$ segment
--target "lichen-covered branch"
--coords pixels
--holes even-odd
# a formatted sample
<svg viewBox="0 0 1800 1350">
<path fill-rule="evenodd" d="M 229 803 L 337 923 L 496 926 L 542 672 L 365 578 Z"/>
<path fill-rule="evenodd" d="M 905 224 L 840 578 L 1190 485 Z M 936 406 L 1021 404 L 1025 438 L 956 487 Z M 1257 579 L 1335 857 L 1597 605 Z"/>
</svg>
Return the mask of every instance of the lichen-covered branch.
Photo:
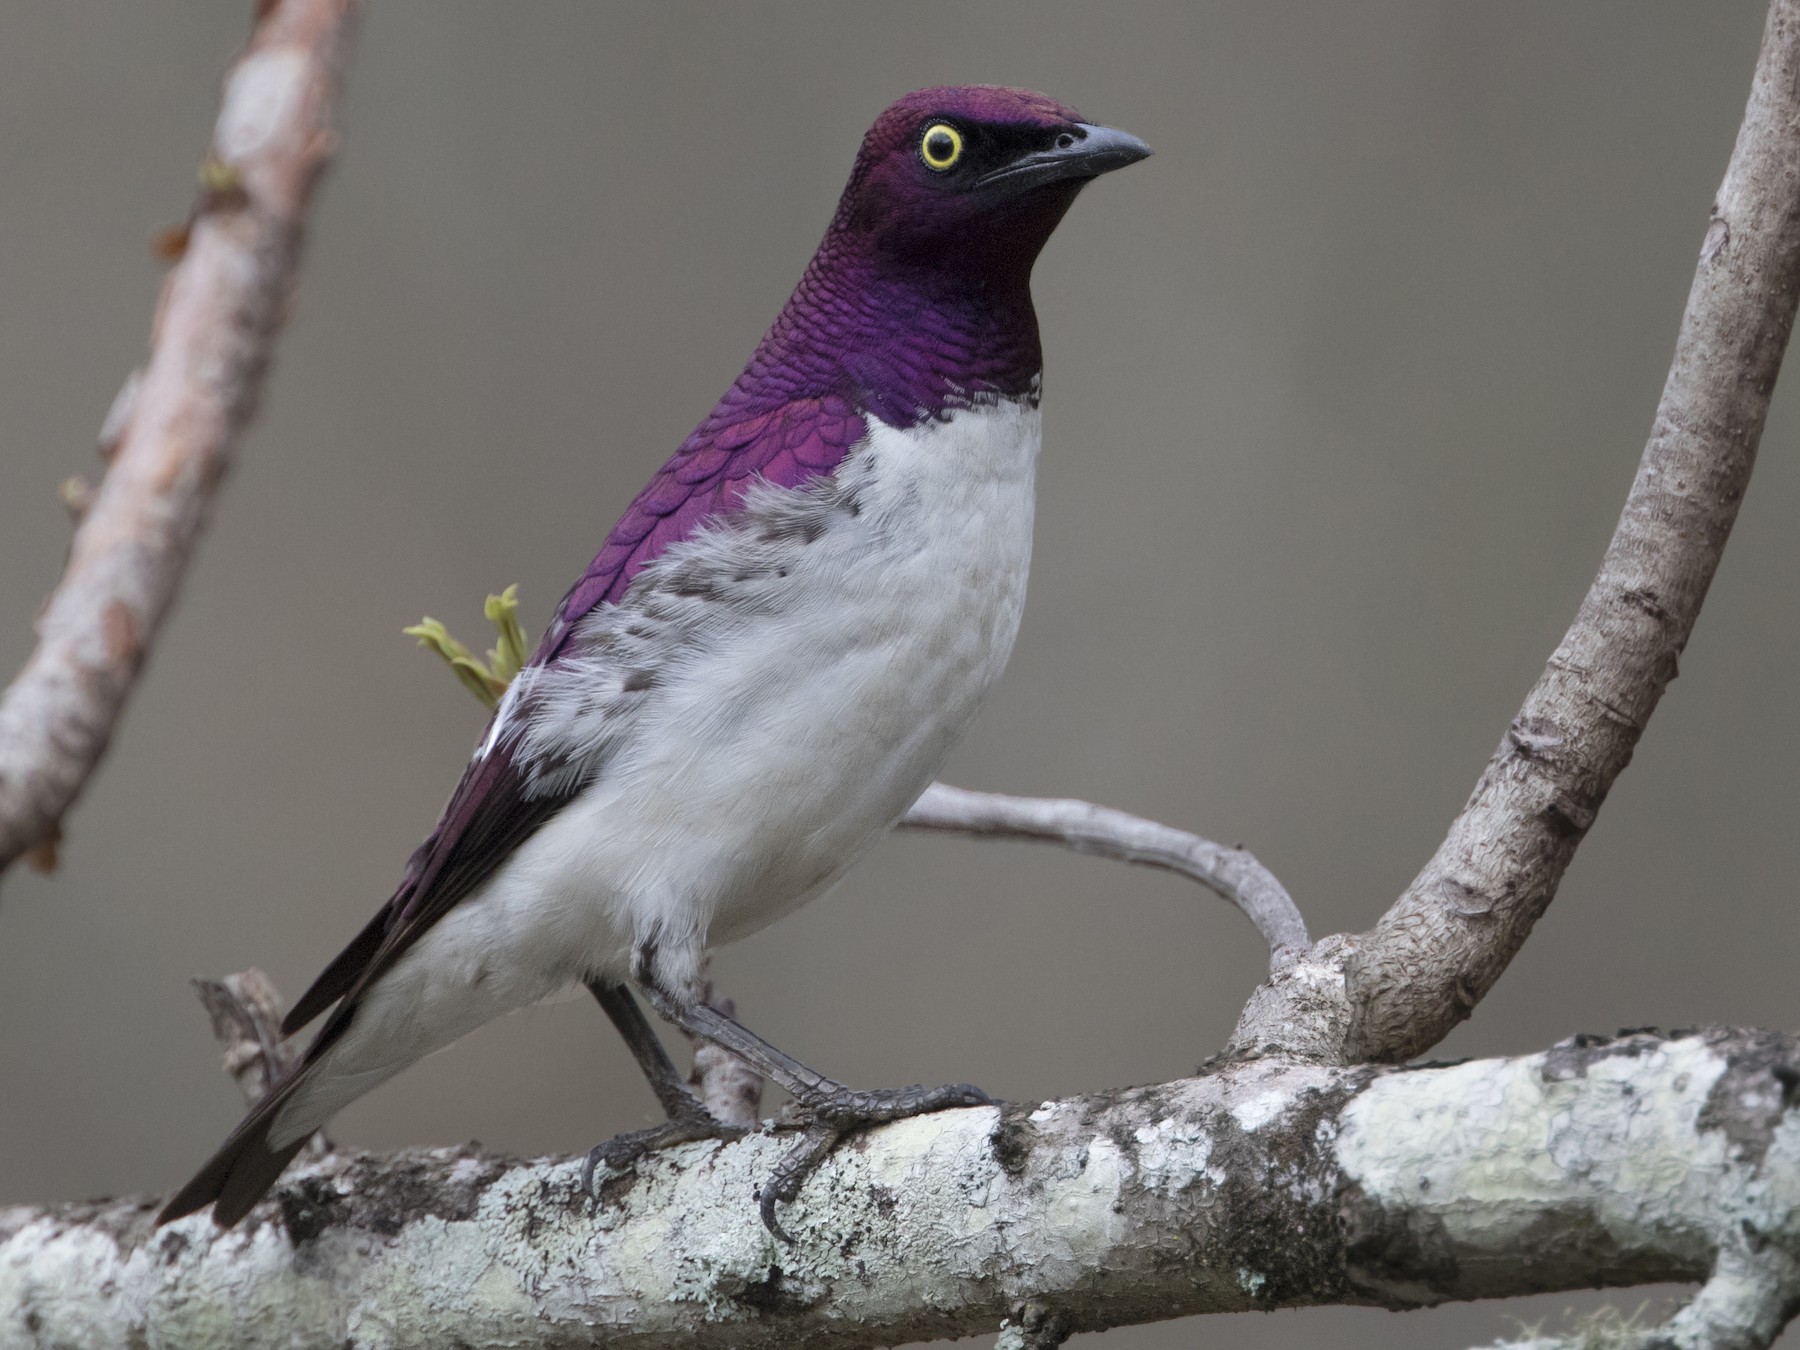
<svg viewBox="0 0 1800 1350">
<path fill-rule="evenodd" d="M 1301 912 L 1281 883 L 1248 850 L 1223 845 L 1123 811 L 1075 799 L 1029 798 L 969 790 L 934 782 L 900 821 L 900 828 L 1062 843 L 1076 852 L 1162 869 L 1190 877 L 1240 909 L 1269 943 L 1271 972 L 1281 971 L 1308 949 L 1309 939 Z"/>
<path fill-rule="evenodd" d="M 222 1233 L 203 1214 L 153 1229 L 154 1200 L 0 1210 L 0 1343 L 179 1345 L 185 1347 L 471 1345 L 692 1347 L 877 1346 L 1015 1327 L 1057 1335 L 1208 1312 L 1333 1303 L 1407 1306 L 1583 1287 L 1709 1279 L 1689 1321 L 1755 1306 L 1787 1317 L 1795 1291 L 1790 1254 L 1800 1250 L 1800 1127 L 1790 1103 L 1800 1076 L 1800 1043 L 1776 1033 L 1719 1032 L 1569 1041 L 1542 1055 L 1423 1069 L 1317 1066 L 1253 1059 L 1196 1079 L 1046 1103 L 945 1112 L 883 1127 L 836 1151 L 782 1216 L 797 1245 L 781 1245 L 760 1225 L 753 1194 L 791 1141 L 771 1133 L 675 1149 L 605 1183 L 596 1209 L 579 1193 L 577 1160 L 518 1162 L 453 1148 L 378 1158 L 341 1153 L 292 1172 L 240 1228 Z"/>
<path fill-rule="evenodd" d="M 1598 574 L 1567 632 L 1434 857 L 1372 931 L 1329 938 L 1257 992 L 1230 1043 L 1234 1052 L 1297 1054 L 1327 1062 L 1400 1061 L 1430 1049 L 1484 997 L 1530 934 L 1675 672 L 1743 499 L 1800 296 L 1800 0 L 1773 0 L 1741 130 L 1707 227 L 1669 375 L 1636 476 Z"/>
<path fill-rule="evenodd" d="M 184 256 L 168 277 L 157 311 L 147 367 L 129 379 L 101 437 L 112 464 L 82 515 L 64 575 L 38 621 L 38 645 L 0 702 L 0 871 L 27 852 L 48 858 L 64 816 L 99 762 L 157 632 L 170 607 L 238 437 L 254 412 L 275 339 L 291 304 L 308 201 L 334 145 L 330 113 L 355 0 L 274 0 L 264 5 L 248 49 L 226 78 L 223 102 L 202 176 L 205 194 L 187 231 Z"/>
</svg>

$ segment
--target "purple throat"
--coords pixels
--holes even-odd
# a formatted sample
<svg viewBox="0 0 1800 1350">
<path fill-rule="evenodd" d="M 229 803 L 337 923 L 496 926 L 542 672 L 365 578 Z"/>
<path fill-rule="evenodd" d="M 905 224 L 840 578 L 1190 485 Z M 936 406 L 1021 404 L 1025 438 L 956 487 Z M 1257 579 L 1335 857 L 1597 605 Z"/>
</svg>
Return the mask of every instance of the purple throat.
<svg viewBox="0 0 1800 1350">
<path fill-rule="evenodd" d="M 859 190 L 864 166 L 861 158 L 832 223 L 796 289 L 730 389 L 632 503 L 560 606 L 533 660 L 551 661 L 564 649 L 579 619 L 600 605 L 620 601 L 642 568 L 708 521 L 736 510 L 753 481 L 794 488 L 832 472 L 867 432 L 871 419 L 904 430 L 1000 399 L 1033 397 L 1043 361 L 1028 279 L 1037 255 L 1079 190 L 1078 183 L 1036 193 L 1010 210 L 925 236 L 885 229 Z"/>
</svg>

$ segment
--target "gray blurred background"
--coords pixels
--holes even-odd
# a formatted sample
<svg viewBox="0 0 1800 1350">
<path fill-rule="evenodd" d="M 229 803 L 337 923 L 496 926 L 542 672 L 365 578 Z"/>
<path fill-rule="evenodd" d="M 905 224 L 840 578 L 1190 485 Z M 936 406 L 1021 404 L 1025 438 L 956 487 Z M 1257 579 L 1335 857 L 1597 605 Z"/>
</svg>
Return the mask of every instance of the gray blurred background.
<svg viewBox="0 0 1800 1350">
<path fill-rule="evenodd" d="M 454 781 L 483 719 L 476 703 L 399 629 L 429 612 L 473 642 L 485 593 L 518 581 L 534 634 L 624 504 L 733 377 L 815 247 L 866 123 L 909 87 L 972 80 L 1032 85 L 1150 140 L 1157 158 L 1090 190 L 1046 250 L 1036 284 L 1047 356 L 1044 469 L 1033 595 L 1012 667 L 946 777 L 965 786 L 1088 797 L 1253 847 L 1297 895 L 1316 934 L 1370 923 L 1425 861 L 1567 622 L 1600 557 L 1651 420 L 1705 221 L 1737 127 L 1763 22 L 1759 0 L 1689 4 L 658 5 L 414 3 L 375 4 L 352 65 L 339 161 L 320 200 L 296 321 L 181 600 L 106 763 L 71 819 L 60 872 L 10 875 L 0 896 L 0 1201 L 43 1201 L 172 1188 L 240 1115 L 187 977 L 263 965 L 292 998 L 384 898 Z M 963 1080 L 1024 1100 L 1182 1075 L 1221 1044 L 1265 959 L 1247 923 L 1192 885 L 1042 848 L 902 835 L 882 845 L 831 897 L 716 959 L 749 1024 L 816 1066 L 860 1085 Z M 1800 865 L 1795 406 L 1790 372 L 1735 539 L 1673 689 L 1533 941 L 1443 1055 L 1525 1053 L 1575 1031 L 1716 1021 L 1792 1027 Z M 69 536 L 56 485 L 97 468 L 90 446 L 123 375 L 140 360 L 160 276 L 150 238 L 183 216 L 249 0 L 30 4 L 0 5 L 0 668 L 17 667 Z M 572 1152 L 652 1118 L 653 1102 L 605 1020 L 581 997 L 493 1025 L 345 1112 L 335 1135 L 370 1148 L 467 1140 L 518 1153 Z M 1109 1348 L 1465 1345 L 1592 1300 L 1560 1297 L 1408 1315 L 1337 1310 L 1212 1319 L 1111 1333 Z"/>
</svg>

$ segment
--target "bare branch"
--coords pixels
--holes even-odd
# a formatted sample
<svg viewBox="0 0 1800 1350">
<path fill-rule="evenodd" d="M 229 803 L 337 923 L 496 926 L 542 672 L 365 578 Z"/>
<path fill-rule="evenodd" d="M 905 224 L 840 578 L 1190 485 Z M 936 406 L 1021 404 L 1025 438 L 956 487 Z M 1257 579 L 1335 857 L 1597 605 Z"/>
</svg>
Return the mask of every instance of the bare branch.
<svg viewBox="0 0 1800 1350">
<path fill-rule="evenodd" d="M 220 979 L 198 978 L 191 981 L 210 1016 L 214 1035 L 223 1048 L 223 1067 L 243 1091 L 247 1104 L 254 1107 L 271 1085 L 292 1067 L 299 1057 L 298 1048 L 284 1040 L 280 1029 L 285 1011 L 280 995 L 267 975 L 256 967 Z M 330 1142 L 321 1131 L 309 1141 L 305 1156 L 315 1158 L 332 1151 Z"/>
<path fill-rule="evenodd" d="M 1331 937 L 1251 999 L 1231 1042 L 1236 1053 L 1296 1053 L 1337 1062 L 1403 1060 L 1426 1051 L 1468 1014 L 1498 979 L 1554 896 L 1561 877 L 1676 670 L 1743 498 L 1800 295 L 1800 0 L 1773 0 L 1743 125 L 1704 237 L 1671 369 L 1640 465 L 1600 571 L 1567 632 L 1436 854 L 1374 929 L 1355 937 Z"/>
<path fill-rule="evenodd" d="M 209 507 L 239 437 L 255 408 L 275 338 L 291 304 L 307 204 L 334 145 L 330 112 L 354 0 L 275 0 L 265 5 L 248 49 L 230 71 L 203 178 L 206 193 L 187 232 L 184 257 L 165 283 L 153 329 L 150 363 L 116 404 L 105 434 L 118 444 L 105 478 L 84 509 L 65 573 L 38 622 L 38 647 L 0 701 L 0 869 L 49 841 L 101 758 L 157 631 L 172 604 Z"/>
<path fill-rule="evenodd" d="M 758 1126 L 764 1082 L 762 1077 L 748 1062 L 706 1038 L 689 1036 L 693 1049 L 693 1062 L 689 1082 L 714 1118 L 731 1127 L 752 1131 Z M 730 1016 L 735 1016 L 736 1008 L 732 999 L 717 994 L 709 975 L 705 981 L 702 995 L 705 1002 Z"/>
<path fill-rule="evenodd" d="M 284 1011 L 278 992 L 264 972 L 254 967 L 221 979 L 195 978 L 191 982 L 211 1019 L 213 1031 L 223 1050 L 223 1067 L 243 1091 L 248 1105 L 256 1104 L 274 1081 L 290 1068 L 297 1056 L 283 1041 L 279 1030 Z"/>
<path fill-rule="evenodd" d="M 1016 1343 L 1201 1313 L 1335 1303 L 1406 1307 L 1549 1290 L 1712 1278 L 1673 1330 L 1714 1317 L 1726 1286 L 1750 1282 L 1767 1321 L 1785 1319 L 1797 1290 L 1791 1265 L 1763 1255 L 1800 1250 L 1800 1142 L 1785 1095 L 1800 1072 L 1800 1041 L 1768 1032 L 1715 1032 L 1674 1038 L 1576 1039 L 1538 1056 L 1411 1070 L 1247 1061 L 1197 1079 L 1028 1106 L 951 1111 L 882 1127 L 834 1153 L 783 1217 L 798 1245 L 781 1245 L 759 1224 L 753 1191 L 792 1141 L 771 1132 L 672 1150 L 609 1182 L 596 1209 L 578 1192 L 576 1159 L 522 1163 L 456 1149 L 373 1157 L 340 1153 L 292 1173 L 240 1229 L 222 1233 L 202 1214 L 154 1230 L 154 1201 L 0 1210 L 0 1341 L 34 1344 L 169 1344 L 209 1347 L 466 1344 L 471 1346 L 870 1347 L 1012 1327 Z"/>
<path fill-rule="evenodd" d="M 1224 846 L 1186 832 L 1115 809 L 1073 799 L 1040 799 L 979 792 L 934 782 L 900 822 L 900 828 L 964 833 L 979 836 L 1059 842 L 1077 852 L 1175 872 L 1200 883 L 1243 911 L 1269 944 L 1271 972 L 1279 972 L 1296 961 L 1310 943 L 1299 909 L 1279 881 L 1246 849 Z"/>
</svg>

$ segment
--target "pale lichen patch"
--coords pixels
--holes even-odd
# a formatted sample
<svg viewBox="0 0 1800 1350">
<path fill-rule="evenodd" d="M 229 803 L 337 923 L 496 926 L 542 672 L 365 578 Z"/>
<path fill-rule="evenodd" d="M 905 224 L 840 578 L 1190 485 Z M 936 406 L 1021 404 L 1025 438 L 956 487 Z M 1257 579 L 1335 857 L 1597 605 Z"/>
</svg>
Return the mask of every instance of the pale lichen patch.
<svg viewBox="0 0 1800 1350">
<path fill-rule="evenodd" d="M 1483 1061 L 1422 1073 L 1395 1073 L 1374 1080 L 1344 1111 L 1335 1149 L 1346 1180 L 1353 1265 L 1366 1286 L 1405 1302 L 1466 1282 L 1477 1293 L 1481 1263 L 1524 1252 L 1551 1259 L 1622 1262 L 1629 1253 L 1669 1248 L 1666 1216 L 1702 1210 L 1715 1201 L 1729 1165 L 1725 1140 L 1697 1129 L 1700 1113 L 1726 1064 L 1701 1037 L 1667 1041 L 1646 1037 L 1629 1046 L 1597 1047 L 1577 1064 L 1566 1044 L 1550 1054 L 1509 1061 Z M 1536 1216 L 1560 1213 L 1553 1231 L 1542 1229 Z M 1648 1075 L 1664 1087 L 1653 1094 L 1638 1090 Z M 1580 1223 L 1568 1217 L 1579 1205 Z"/>
</svg>

